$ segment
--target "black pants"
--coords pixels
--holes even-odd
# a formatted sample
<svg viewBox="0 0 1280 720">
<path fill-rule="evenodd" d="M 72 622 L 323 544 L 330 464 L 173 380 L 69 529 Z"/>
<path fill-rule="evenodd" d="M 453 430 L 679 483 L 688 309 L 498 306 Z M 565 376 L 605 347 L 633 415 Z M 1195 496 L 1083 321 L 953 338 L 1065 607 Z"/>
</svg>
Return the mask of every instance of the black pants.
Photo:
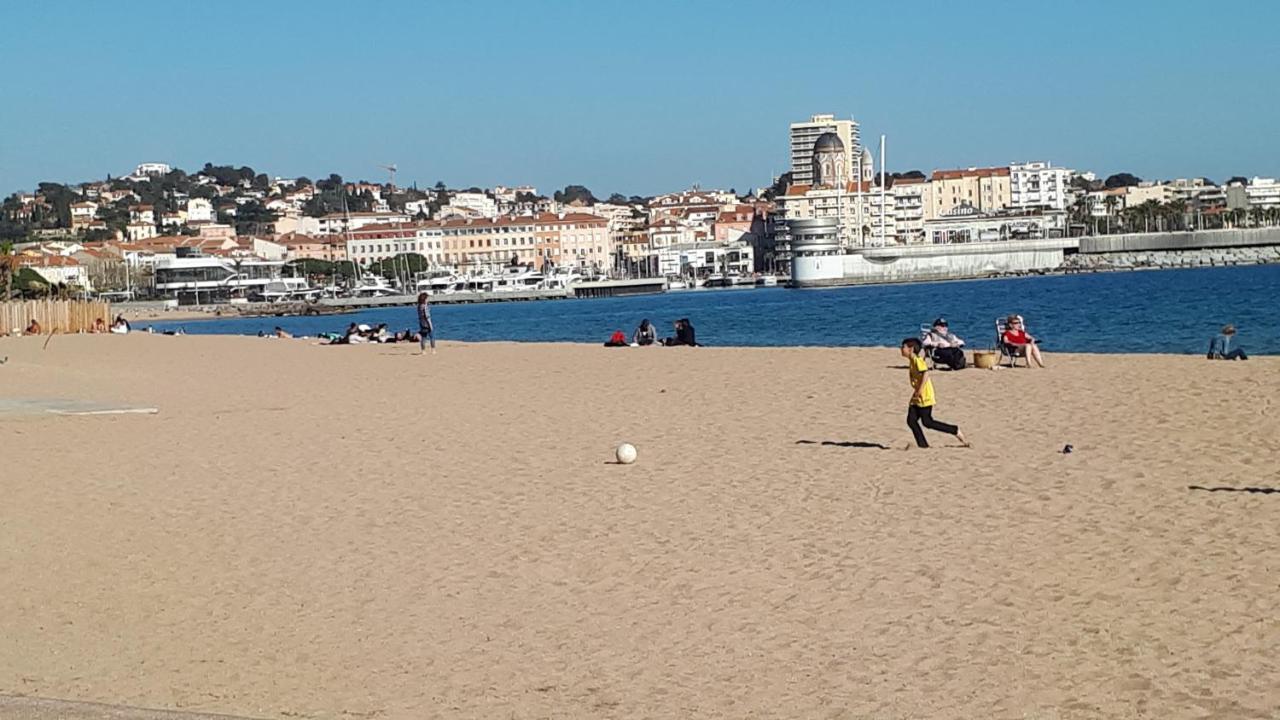
<svg viewBox="0 0 1280 720">
<path fill-rule="evenodd" d="M 918 447 L 927 449 L 928 443 L 920 425 L 936 431 L 956 435 L 959 431 L 957 426 L 934 420 L 932 416 L 932 406 L 926 407 L 920 407 L 910 404 L 907 416 L 907 424 L 914 436 Z"/>
<path fill-rule="evenodd" d="M 964 351 L 959 348 L 947 347 L 949 348 L 933 348 L 932 355 L 936 363 L 941 364 L 952 370 L 958 370 L 963 369 L 966 365 L 966 359 Z"/>
</svg>

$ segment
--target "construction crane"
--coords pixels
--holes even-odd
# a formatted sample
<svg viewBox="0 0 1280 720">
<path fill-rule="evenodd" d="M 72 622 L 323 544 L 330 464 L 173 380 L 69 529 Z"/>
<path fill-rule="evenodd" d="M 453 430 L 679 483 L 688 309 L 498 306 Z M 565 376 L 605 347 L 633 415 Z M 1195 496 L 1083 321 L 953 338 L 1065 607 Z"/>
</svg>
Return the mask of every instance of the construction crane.
<svg viewBox="0 0 1280 720">
<path fill-rule="evenodd" d="M 395 188 L 395 177 L 397 170 L 397 165 L 393 163 L 389 165 L 380 165 L 379 167 L 388 171 L 390 176 L 390 187 L 393 191 Z"/>
</svg>

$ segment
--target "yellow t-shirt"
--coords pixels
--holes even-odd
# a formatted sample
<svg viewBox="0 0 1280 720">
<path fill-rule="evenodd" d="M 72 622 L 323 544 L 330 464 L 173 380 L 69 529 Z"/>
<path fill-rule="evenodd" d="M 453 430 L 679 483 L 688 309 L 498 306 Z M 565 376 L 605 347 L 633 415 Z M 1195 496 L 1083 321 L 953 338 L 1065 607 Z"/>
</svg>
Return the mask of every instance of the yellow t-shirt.
<svg viewBox="0 0 1280 720">
<path fill-rule="evenodd" d="M 935 397 L 931 379 L 926 378 L 920 390 L 919 399 L 913 397 L 910 404 L 919 407 L 930 407 L 935 405 Z M 913 355 L 910 360 L 909 376 L 912 387 L 914 387 L 919 378 L 927 372 L 927 365 L 924 359 L 917 355 Z"/>
</svg>

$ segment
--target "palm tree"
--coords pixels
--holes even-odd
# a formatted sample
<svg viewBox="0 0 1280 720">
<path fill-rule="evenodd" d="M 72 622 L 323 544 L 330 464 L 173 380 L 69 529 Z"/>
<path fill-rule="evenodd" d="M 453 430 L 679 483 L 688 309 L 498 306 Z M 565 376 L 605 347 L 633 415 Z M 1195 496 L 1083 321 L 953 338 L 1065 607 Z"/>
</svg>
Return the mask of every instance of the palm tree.
<svg viewBox="0 0 1280 720">
<path fill-rule="evenodd" d="M 1187 204 L 1185 200 L 1181 199 L 1175 199 L 1165 204 L 1165 209 L 1169 216 L 1170 222 L 1170 230 L 1177 229 L 1181 230 L 1186 228 L 1186 222 Z"/>
<path fill-rule="evenodd" d="M 0 296 L 0 300 L 8 300 L 12 298 L 12 290 L 14 270 L 14 244 L 10 241 L 0 242 L 0 271 L 3 275 L 3 285 L 4 289 L 3 296 Z"/>
<path fill-rule="evenodd" d="M 1117 207 L 1120 203 L 1120 198 L 1114 195 L 1108 195 L 1104 200 L 1104 205 L 1106 209 L 1108 224 L 1108 235 L 1111 231 L 1111 221 L 1113 216 L 1115 216 Z"/>
</svg>

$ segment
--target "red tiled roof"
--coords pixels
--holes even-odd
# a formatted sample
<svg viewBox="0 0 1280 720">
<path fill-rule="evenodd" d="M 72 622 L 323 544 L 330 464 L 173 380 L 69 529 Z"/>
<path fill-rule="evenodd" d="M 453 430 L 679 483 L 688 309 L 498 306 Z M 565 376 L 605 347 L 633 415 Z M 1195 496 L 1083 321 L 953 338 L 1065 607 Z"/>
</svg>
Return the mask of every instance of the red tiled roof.
<svg viewBox="0 0 1280 720">
<path fill-rule="evenodd" d="M 985 177 L 1010 176 L 1010 169 L 1006 166 L 1002 167 L 974 168 L 949 170 L 934 170 L 932 177 L 933 180 L 945 180 L 958 179 L 966 177 Z"/>
</svg>

